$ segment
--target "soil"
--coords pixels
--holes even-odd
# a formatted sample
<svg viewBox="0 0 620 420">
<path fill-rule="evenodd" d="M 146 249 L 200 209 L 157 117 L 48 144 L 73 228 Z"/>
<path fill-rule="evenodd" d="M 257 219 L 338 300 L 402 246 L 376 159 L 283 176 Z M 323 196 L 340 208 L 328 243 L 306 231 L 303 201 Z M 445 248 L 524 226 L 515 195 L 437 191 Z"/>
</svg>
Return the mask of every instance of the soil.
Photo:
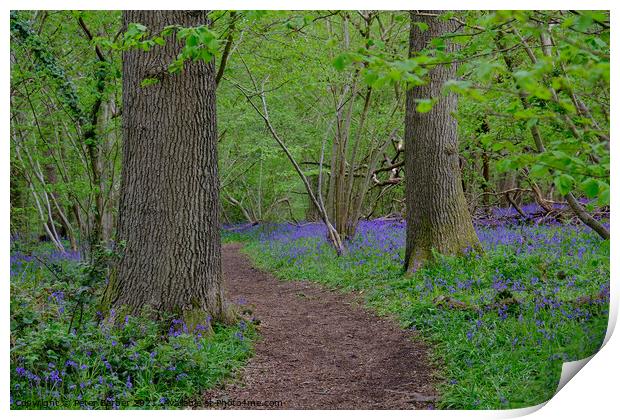
<svg viewBox="0 0 620 420">
<path fill-rule="evenodd" d="M 216 408 L 260 409 L 430 409 L 436 399 L 433 371 L 428 359 L 428 348 L 413 332 L 402 330 L 393 320 L 375 315 L 362 307 L 359 295 L 336 292 L 316 284 L 304 281 L 286 282 L 278 280 L 269 274 L 253 267 L 247 256 L 240 253 L 240 244 L 228 244 L 223 247 L 223 268 L 227 300 L 242 303 L 260 323 L 258 329 L 261 337 L 256 343 L 254 355 L 238 375 L 220 388 L 209 390 L 205 396 L 206 405 Z"/>
</svg>

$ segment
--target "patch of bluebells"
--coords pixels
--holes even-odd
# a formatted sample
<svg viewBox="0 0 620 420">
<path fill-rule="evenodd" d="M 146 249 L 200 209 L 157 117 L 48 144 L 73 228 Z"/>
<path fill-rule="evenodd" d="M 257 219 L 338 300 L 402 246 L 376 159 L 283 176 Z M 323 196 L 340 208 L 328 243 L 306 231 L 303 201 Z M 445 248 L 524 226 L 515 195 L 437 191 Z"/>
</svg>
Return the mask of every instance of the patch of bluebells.
<svg viewBox="0 0 620 420">
<path fill-rule="evenodd" d="M 94 406 L 101 408 L 119 408 L 132 407 L 133 395 L 140 395 L 141 400 L 145 399 L 145 389 L 156 391 L 150 403 L 160 405 L 165 403 L 173 407 L 183 399 L 195 396 L 200 390 L 212 385 L 247 358 L 251 350 L 251 342 L 243 334 L 253 337 L 253 331 L 245 321 L 234 327 L 226 327 L 210 324 L 210 320 L 206 320 L 190 332 L 182 322 L 173 320 L 169 334 L 157 336 L 162 327 L 153 321 L 131 317 L 119 326 L 92 323 L 82 333 L 88 340 L 67 335 L 65 330 L 58 330 L 58 334 L 66 340 L 69 347 L 60 354 L 57 349 L 51 353 L 46 350 L 47 346 L 34 335 L 34 346 L 17 352 L 12 358 L 11 393 L 15 402 L 59 400 L 63 408 L 84 408 L 83 401 L 100 402 Z M 28 358 L 34 353 L 43 359 L 54 357 L 61 362 L 47 361 L 43 364 Z M 159 396 L 165 392 L 168 398 L 163 402 Z"/>
<path fill-rule="evenodd" d="M 65 311 L 70 301 L 81 285 L 79 279 L 83 273 L 80 264 L 80 253 L 68 250 L 64 252 L 49 248 L 49 244 L 45 244 L 35 250 L 24 251 L 25 247 L 13 243 L 10 257 L 11 273 L 10 279 L 12 287 L 11 295 L 12 321 L 12 330 L 14 335 L 18 336 L 39 322 L 45 323 L 49 321 L 62 319 L 67 316 Z"/>
<path fill-rule="evenodd" d="M 173 337 L 177 337 L 181 335 L 182 334 L 187 334 L 190 332 L 189 331 L 186 324 L 183 320 L 178 319 L 174 319 L 169 329 L 168 334 L 169 336 Z"/>
<path fill-rule="evenodd" d="M 599 239 L 595 235 L 588 234 L 584 226 L 559 226 L 555 224 L 535 225 L 522 225 L 500 224 L 490 226 L 485 223 L 477 223 L 476 229 L 485 251 L 501 252 L 506 256 L 514 254 L 518 256 L 539 253 L 543 254 L 548 258 L 559 258 L 574 250 L 574 259 L 570 262 L 576 267 L 591 256 Z M 261 227 L 253 226 L 251 236 L 257 239 L 269 254 L 286 264 L 293 264 L 307 260 L 318 261 L 323 258 L 330 258 L 334 256 L 334 252 L 327 239 L 326 227 L 321 223 L 308 223 L 298 226 L 291 224 L 268 224 Z M 369 267 L 375 265 L 379 262 L 390 267 L 398 267 L 403 263 L 406 229 L 405 221 L 384 220 L 360 221 L 355 237 L 347 243 L 347 257 L 339 259 L 342 268 L 350 269 L 356 266 Z"/>
<path fill-rule="evenodd" d="M 11 276 L 20 276 L 24 270 L 29 268 L 34 269 L 41 269 L 46 264 L 53 267 L 55 265 L 69 263 L 79 263 L 81 259 L 80 251 L 67 250 L 63 251 L 55 250 L 35 250 L 30 252 L 16 251 L 12 251 L 10 255 Z"/>
<path fill-rule="evenodd" d="M 402 269 L 406 229 L 405 221 L 376 220 L 360 222 L 355 237 L 347 243 L 347 254 L 343 257 L 335 258 L 334 252 L 327 239 L 325 226 L 320 223 L 310 223 L 299 226 L 288 224 L 271 224 L 261 230 L 254 227 L 256 240 L 260 243 L 263 254 L 268 255 L 272 261 L 279 262 L 278 268 L 290 267 L 289 271 L 310 270 L 327 260 L 344 271 L 379 277 L 397 273 Z M 581 271 L 586 262 L 596 257 L 599 239 L 585 228 L 580 226 L 532 225 L 511 225 L 489 226 L 477 223 L 476 230 L 486 253 L 492 253 L 498 266 L 493 276 L 492 289 L 497 293 L 508 290 L 512 293 L 527 292 L 531 287 L 538 288 L 551 286 L 540 282 L 541 273 L 534 267 L 529 272 L 523 270 L 523 260 L 538 259 L 537 263 L 561 264 L 564 271 Z M 460 269 L 463 277 L 453 276 L 448 283 L 442 277 L 425 278 L 427 291 L 455 294 L 480 288 L 482 279 L 469 277 Z M 576 286 L 575 275 L 560 283 L 555 278 L 551 284 L 561 287 L 558 293 Z M 480 261 L 480 255 L 470 255 L 474 261 Z M 512 259 L 516 259 L 516 263 L 505 264 Z M 570 250 L 576 249 L 577 253 L 571 254 Z M 608 282 L 603 276 L 603 281 Z"/>
<path fill-rule="evenodd" d="M 166 322 L 125 315 L 119 321 L 113 310 L 106 314 L 96 311 L 94 306 L 85 306 L 80 327 L 76 329 L 76 319 L 69 332 L 70 315 L 64 312 L 70 297 L 79 286 L 78 280 L 62 274 L 77 272 L 79 256 L 75 254 L 60 254 L 48 251 L 29 254 L 14 252 L 10 263 L 21 271 L 11 278 L 11 393 L 12 409 L 26 408 L 55 401 L 58 408 L 131 408 L 136 398 L 158 407 L 182 407 L 181 401 L 198 396 L 202 390 L 213 386 L 243 364 L 251 353 L 254 334 L 254 328 L 244 322 L 235 326 L 224 326 L 212 323 L 209 317 L 191 329 L 182 321 L 177 319 Z M 32 255 L 36 255 L 53 268 L 53 264 L 62 265 L 62 270 L 57 273 L 60 280 Z"/>
<path fill-rule="evenodd" d="M 484 255 L 472 252 L 460 257 L 442 257 L 420 270 L 411 278 L 402 278 L 402 270 L 406 233 L 406 222 L 395 220 L 360 221 L 355 238 L 347 240 L 347 254 L 337 258 L 328 241 L 326 229 L 320 222 L 300 225 L 278 224 L 252 228 L 248 250 L 257 264 L 274 271 L 283 278 L 308 279 L 339 287 L 363 290 L 369 304 L 385 311 L 394 312 L 404 325 L 431 337 L 436 344 L 437 354 L 446 362 L 446 369 L 464 376 L 458 387 L 443 390 L 447 400 L 461 401 L 462 408 L 503 408 L 539 404 L 547 391 L 551 397 L 556 385 L 522 382 L 532 369 L 540 373 L 528 380 L 541 381 L 558 373 L 552 355 L 561 354 L 568 361 L 589 356 L 599 348 L 606 331 L 609 302 L 609 257 L 599 237 L 584 226 L 564 225 L 537 217 L 540 210 L 536 204 L 522 207 L 531 218 L 515 224 L 515 209 L 498 209 L 487 219 L 474 224 L 484 250 Z M 488 387 L 484 400 L 468 400 L 467 382 L 470 371 L 472 384 L 481 385 L 474 379 L 481 370 L 492 373 L 488 383 L 502 383 L 501 388 Z M 439 302 L 458 302 L 467 309 L 455 309 Z M 514 366 L 513 377 L 504 373 L 504 366 Z M 478 355 L 465 358 L 463 354 Z"/>
</svg>

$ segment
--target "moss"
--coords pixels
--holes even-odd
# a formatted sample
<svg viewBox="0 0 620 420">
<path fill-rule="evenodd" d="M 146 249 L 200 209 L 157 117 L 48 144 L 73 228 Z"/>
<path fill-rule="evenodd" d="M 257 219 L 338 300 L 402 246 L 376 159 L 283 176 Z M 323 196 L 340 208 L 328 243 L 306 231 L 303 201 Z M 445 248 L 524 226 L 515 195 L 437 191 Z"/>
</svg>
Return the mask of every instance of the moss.
<svg viewBox="0 0 620 420">
<path fill-rule="evenodd" d="M 233 325 L 239 320 L 240 316 L 235 305 L 223 303 L 220 304 L 221 310 L 217 313 L 212 313 L 205 309 L 196 298 L 193 298 L 190 307 L 177 311 L 181 318 L 185 323 L 191 332 L 196 326 L 201 324 L 204 325 L 207 319 L 226 325 Z M 211 323 L 209 322 L 209 328 Z"/>
<path fill-rule="evenodd" d="M 103 313 L 107 313 L 112 307 L 112 303 L 117 296 L 120 283 L 115 271 L 110 273 L 108 283 L 103 293 L 100 301 L 98 306 L 98 310 Z"/>
<path fill-rule="evenodd" d="M 439 227 L 432 225 L 429 217 L 423 217 L 416 228 L 417 232 L 415 239 L 411 241 L 411 251 L 408 250 L 406 261 L 406 275 L 409 276 L 422 267 L 426 262 L 435 260 L 434 254 L 453 255 L 463 255 L 467 252 L 471 251 L 482 253 L 483 249 L 478 237 L 473 227 L 469 214 L 464 210 L 458 218 L 463 223 L 446 223 Z"/>
<path fill-rule="evenodd" d="M 188 330 L 192 331 L 199 325 L 207 325 L 209 329 L 209 333 L 212 333 L 211 322 L 205 322 L 211 319 L 210 314 L 206 311 L 197 307 L 193 307 L 182 311 L 181 317 L 187 326 Z"/>
<path fill-rule="evenodd" d="M 235 305 L 225 303 L 219 299 L 215 305 L 214 310 L 207 310 L 205 304 L 194 297 L 188 305 L 182 306 L 177 306 L 170 311 L 163 312 L 161 309 L 153 308 L 149 305 L 144 305 L 137 307 L 132 307 L 125 305 L 118 307 L 113 304 L 119 292 L 119 280 L 117 276 L 111 275 L 107 286 L 103 293 L 102 297 L 97 309 L 111 322 L 120 322 L 124 319 L 126 315 L 138 315 L 155 320 L 168 319 L 182 319 L 185 323 L 190 331 L 194 330 L 198 325 L 209 325 L 213 322 L 229 325 L 235 324 L 241 317 Z M 114 316 L 110 318 L 110 311 L 114 308 Z"/>
</svg>

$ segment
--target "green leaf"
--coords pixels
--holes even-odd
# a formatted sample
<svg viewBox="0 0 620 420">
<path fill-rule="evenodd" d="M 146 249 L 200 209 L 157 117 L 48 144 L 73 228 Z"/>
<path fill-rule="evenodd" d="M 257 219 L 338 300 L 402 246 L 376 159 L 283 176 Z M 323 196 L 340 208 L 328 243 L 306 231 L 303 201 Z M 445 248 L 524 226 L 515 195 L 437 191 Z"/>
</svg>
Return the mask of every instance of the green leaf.
<svg viewBox="0 0 620 420">
<path fill-rule="evenodd" d="M 439 51 L 444 51 L 445 49 L 446 44 L 445 43 L 445 39 L 441 38 L 433 38 L 430 43 L 430 46 L 433 47 Z"/>
<path fill-rule="evenodd" d="M 366 70 L 363 75 L 364 81 L 366 84 L 372 86 L 378 78 L 378 76 L 375 72 L 367 70 Z"/>
<path fill-rule="evenodd" d="M 168 67 L 168 72 L 172 74 L 180 72 L 182 70 L 184 63 L 184 58 L 180 56 L 172 62 Z"/>
<path fill-rule="evenodd" d="M 501 150 L 505 147 L 504 146 L 503 142 L 496 142 L 492 144 L 491 149 L 492 151 L 496 152 Z"/>
<path fill-rule="evenodd" d="M 495 164 L 497 172 L 502 173 L 503 173 L 509 170 L 511 165 L 511 160 L 509 159 L 501 159 Z"/>
<path fill-rule="evenodd" d="M 593 22 L 593 19 L 589 12 L 584 12 L 577 20 L 575 27 L 578 31 L 585 32 L 588 28 Z"/>
<path fill-rule="evenodd" d="M 460 80 L 456 80 L 452 79 L 444 83 L 444 89 L 457 93 L 465 93 L 470 89 L 472 85 L 472 81 Z"/>
<path fill-rule="evenodd" d="M 345 53 L 339 55 L 333 60 L 332 64 L 336 70 L 341 71 L 350 63 L 350 57 Z"/>
<path fill-rule="evenodd" d="M 417 102 L 416 111 L 420 113 L 426 113 L 432 110 L 433 105 L 435 104 L 437 100 L 435 99 L 419 99 L 415 101 Z"/>
<path fill-rule="evenodd" d="M 402 76 L 402 72 L 401 74 L 397 69 L 391 69 L 388 75 L 391 80 L 393 81 L 397 81 L 401 80 Z"/>
<path fill-rule="evenodd" d="M 198 54 L 200 59 L 207 63 L 210 61 L 213 56 L 213 55 L 210 50 L 206 48 L 203 48 L 199 50 Z"/>
<path fill-rule="evenodd" d="M 500 63 L 482 61 L 477 67 L 476 71 L 477 75 L 481 80 L 488 81 L 494 76 L 495 72 L 499 70 L 502 67 L 498 64 Z"/>
<path fill-rule="evenodd" d="M 526 124 L 527 128 L 530 129 L 538 124 L 538 119 L 536 118 L 532 118 L 528 120 Z"/>
<path fill-rule="evenodd" d="M 597 204 L 600 206 L 605 206 L 610 204 L 610 190 L 608 187 L 599 192 L 599 194 L 597 200 Z M 600 189 L 600 184 L 599 187 Z"/>
<path fill-rule="evenodd" d="M 412 24 L 416 26 L 422 32 L 428 31 L 429 25 L 423 22 L 412 22 Z"/>
<path fill-rule="evenodd" d="M 546 161 L 553 166 L 559 167 L 563 169 L 569 170 L 573 168 L 574 164 L 573 163 L 573 158 L 565 152 L 559 150 L 552 152 L 552 157 L 549 155 L 550 159 Z"/>
<path fill-rule="evenodd" d="M 198 45 L 198 37 L 194 35 L 188 35 L 186 39 L 186 46 L 189 47 L 194 47 Z"/>
<path fill-rule="evenodd" d="M 581 188 L 588 198 L 593 198 L 597 196 L 599 192 L 599 182 L 592 178 L 590 178 L 581 183 Z"/>
<path fill-rule="evenodd" d="M 549 169 L 547 166 L 539 164 L 534 164 L 530 170 L 530 174 L 533 178 L 542 179 L 548 177 L 549 173 Z"/>
<path fill-rule="evenodd" d="M 570 192 L 573 186 L 574 180 L 572 176 L 563 173 L 555 177 L 554 182 L 560 194 L 565 195 Z"/>
</svg>

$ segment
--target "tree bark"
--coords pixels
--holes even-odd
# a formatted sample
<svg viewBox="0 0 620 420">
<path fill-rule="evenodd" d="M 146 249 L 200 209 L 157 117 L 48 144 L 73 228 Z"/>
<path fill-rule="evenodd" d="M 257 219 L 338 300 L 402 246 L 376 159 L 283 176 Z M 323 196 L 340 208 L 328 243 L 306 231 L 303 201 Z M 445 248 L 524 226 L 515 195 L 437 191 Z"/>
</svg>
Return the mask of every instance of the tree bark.
<svg viewBox="0 0 620 420">
<path fill-rule="evenodd" d="M 570 207 L 577 216 L 581 221 L 592 229 L 604 239 L 609 241 L 610 237 L 610 231 L 606 228 L 586 211 L 570 191 L 565 197 Z"/>
<path fill-rule="evenodd" d="M 305 215 L 305 220 L 315 222 L 321 220 L 320 211 L 308 194 Z M 311 185 L 314 190 L 319 191 L 318 185 L 319 179 L 318 175 L 313 175 L 309 177 L 309 181 Z"/>
<path fill-rule="evenodd" d="M 214 62 L 186 62 L 184 70 L 176 74 L 170 74 L 165 70 L 181 51 L 181 43 L 171 38 L 164 46 L 156 46 L 148 52 L 132 49 L 123 53 L 123 164 L 118 225 L 118 239 L 125 242 L 124 252 L 106 290 L 104 304 L 117 309 L 116 314 L 137 313 L 147 308 L 158 313 L 169 313 L 182 317 L 190 328 L 210 317 L 215 320 L 226 321 L 222 285 L 219 209 L 219 184 L 217 167 L 216 90 Z M 154 34 L 171 24 L 186 27 L 208 24 L 207 11 L 125 11 L 123 15 L 124 25 L 134 22 L 143 23 Z M 142 80 L 156 75 L 160 83 L 141 88 Z"/>
<path fill-rule="evenodd" d="M 480 243 L 473 226 L 461 184 L 456 120 L 452 114 L 456 112 L 457 98 L 455 94 L 442 95 L 443 84 L 456 76 L 456 64 L 435 66 L 428 74 L 428 83 L 408 90 L 406 106 L 405 137 L 405 161 L 407 216 L 407 234 L 405 264 L 407 272 L 412 273 L 431 257 L 433 250 L 443 254 L 458 254 L 470 249 L 480 249 Z M 414 55 L 424 49 L 432 39 L 457 29 L 457 24 L 452 21 L 445 21 L 436 17 L 440 12 L 411 13 L 410 54 Z M 437 101 L 430 112 L 422 113 L 416 111 L 417 102 L 422 99 L 432 99 Z M 429 26 L 425 32 L 412 22 L 422 22 Z M 448 52 L 454 50 L 454 45 L 447 43 Z"/>
</svg>

